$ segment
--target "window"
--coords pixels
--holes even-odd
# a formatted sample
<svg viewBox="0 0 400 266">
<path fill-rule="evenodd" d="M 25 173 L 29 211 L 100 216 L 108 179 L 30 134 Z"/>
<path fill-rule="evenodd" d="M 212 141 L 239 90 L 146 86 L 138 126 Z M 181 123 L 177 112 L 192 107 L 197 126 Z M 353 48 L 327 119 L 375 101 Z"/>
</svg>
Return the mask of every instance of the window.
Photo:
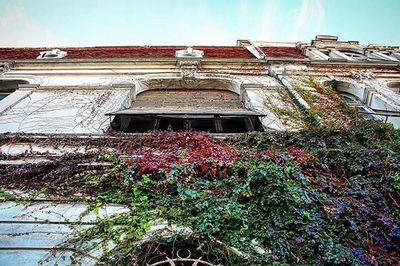
<svg viewBox="0 0 400 266">
<path fill-rule="evenodd" d="M 378 115 L 371 109 L 364 106 L 361 106 L 357 107 L 358 112 L 366 115 L 366 116 L 369 120 L 380 121 L 384 120 L 384 117 Z"/>
<path fill-rule="evenodd" d="M 367 58 L 366 56 L 360 53 L 358 53 L 350 51 L 341 51 L 342 53 L 351 58 L 359 61 L 364 60 L 368 59 Z"/>
<path fill-rule="evenodd" d="M 9 95 L 9 93 L 6 93 L 0 92 L 0 101 L 4 99 L 5 97 Z"/>
<path fill-rule="evenodd" d="M 354 96 L 350 94 L 344 93 L 340 93 L 339 95 L 341 96 L 348 105 L 354 107 L 360 113 L 365 115 L 368 119 L 376 121 L 380 121 L 384 120 L 384 117 L 366 105 L 362 103 L 359 99 Z"/>
<path fill-rule="evenodd" d="M 145 91 L 137 95 L 132 107 L 115 113 L 109 114 L 113 116 L 111 124 L 112 128 L 117 131 L 128 132 L 143 132 L 155 130 L 167 130 L 180 131 L 189 129 L 214 133 L 235 133 L 253 131 L 262 131 L 262 126 L 259 118 L 260 114 L 247 109 L 243 105 L 237 93 L 228 90 L 218 89 L 190 89 L 183 88 L 179 89 L 153 89 Z"/>
<path fill-rule="evenodd" d="M 21 84 L 28 84 L 28 82 L 23 80 L 0 80 L 0 101 L 2 100 L 12 93 L 16 90 L 18 89 L 18 85 Z"/>
<path fill-rule="evenodd" d="M 342 94 L 341 95 L 341 96 L 347 104 L 352 105 L 356 105 L 358 102 L 355 98 L 348 95 Z"/>
<path fill-rule="evenodd" d="M 195 118 L 197 117 L 188 118 L 176 117 L 168 118 L 157 116 L 146 117 L 140 116 L 126 116 L 116 115 L 113 119 L 111 125 L 114 130 L 118 131 L 136 133 L 146 132 L 156 130 L 161 130 L 182 131 L 191 129 L 197 131 L 203 131 L 213 133 L 238 133 L 254 131 L 262 131 L 262 126 L 258 117 L 221 117 L 217 116 L 210 118 Z"/>
</svg>

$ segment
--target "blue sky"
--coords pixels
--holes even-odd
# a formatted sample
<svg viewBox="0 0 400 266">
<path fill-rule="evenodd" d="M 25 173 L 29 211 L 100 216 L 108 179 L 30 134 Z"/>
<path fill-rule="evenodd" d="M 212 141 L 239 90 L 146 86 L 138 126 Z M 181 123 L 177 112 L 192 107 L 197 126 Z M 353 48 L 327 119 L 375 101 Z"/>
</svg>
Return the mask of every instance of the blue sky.
<svg viewBox="0 0 400 266">
<path fill-rule="evenodd" d="M 67 46 L 132 45 L 235 45 L 236 39 L 243 39 L 273 41 L 309 41 L 317 34 L 338 35 L 340 40 L 358 40 L 364 44 L 376 43 L 391 45 L 400 45 L 400 0 L 174 0 L 0 0 L 0 47 Z"/>
</svg>

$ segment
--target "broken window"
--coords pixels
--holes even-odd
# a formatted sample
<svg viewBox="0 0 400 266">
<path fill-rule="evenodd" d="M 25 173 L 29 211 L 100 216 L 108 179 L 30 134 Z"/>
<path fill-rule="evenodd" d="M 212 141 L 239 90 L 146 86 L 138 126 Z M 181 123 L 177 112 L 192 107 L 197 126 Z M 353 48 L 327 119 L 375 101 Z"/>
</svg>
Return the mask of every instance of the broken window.
<svg viewBox="0 0 400 266">
<path fill-rule="evenodd" d="M 254 131 L 262 131 L 262 126 L 259 118 L 260 114 L 247 109 L 243 105 L 239 98 L 239 95 L 231 91 L 219 89 L 152 89 L 139 94 L 136 99 L 131 108 L 110 114 L 113 117 L 111 125 L 114 130 L 125 132 L 145 132 L 153 130 L 166 130 L 181 131 L 190 129 L 215 133 L 234 133 Z"/>
</svg>

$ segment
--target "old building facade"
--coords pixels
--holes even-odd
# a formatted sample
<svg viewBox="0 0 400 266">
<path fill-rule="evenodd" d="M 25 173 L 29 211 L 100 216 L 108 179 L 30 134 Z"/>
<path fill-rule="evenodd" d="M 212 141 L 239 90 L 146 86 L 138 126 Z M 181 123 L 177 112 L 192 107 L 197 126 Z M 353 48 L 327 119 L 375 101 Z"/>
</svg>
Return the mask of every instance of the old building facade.
<svg viewBox="0 0 400 266">
<path fill-rule="evenodd" d="M 116 138 L 128 135 L 123 133 L 142 133 L 161 130 L 175 131 L 198 130 L 213 133 L 244 133 L 256 131 L 299 131 L 307 128 L 310 121 L 335 129 L 344 129 L 352 123 L 347 117 L 349 111 L 365 118 L 391 124 L 395 128 L 400 128 L 400 47 L 379 45 L 363 45 L 356 41 L 340 41 L 334 36 L 319 35 L 309 43 L 286 43 L 238 40 L 236 46 L 136 46 L 69 48 L 0 48 L 0 132 L 5 140 L 23 134 L 25 139 L 14 142 L 3 142 L 0 148 L 1 154 L 0 167 L 48 162 L 47 154 L 53 155 L 52 159 L 73 152 L 82 154 L 90 153 L 90 149 L 73 143 L 55 147 L 42 143 L 43 139 L 65 136 L 76 138 Z M 26 197 L 26 191 L 15 190 L 15 195 L 27 198 L 31 205 L 27 206 L 15 201 L 0 202 L 0 233 L 7 236 L 0 238 L 0 260 L 7 265 L 36 265 L 39 261 L 45 264 L 54 265 L 54 261 L 42 261 L 50 251 L 69 253 L 68 249 L 58 250 L 59 245 L 76 230 L 78 221 L 84 221 L 79 230 L 95 224 L 98 219 L 127 211 L 126 207 L 113 205 L 101 207 L 96 213 L 88 212 L 88 206 L 83 203 L 62 202 L 50 203 L 40 195 Z M 84 265 L 92 265 L 101 254 L 97 251 L 83 260 Z M 169 224 L 160 223 L 154 227 L 169 227 Z M 110 162 L 103 162 L 92 167 L 102 167 Z M 26 138 L 41 140 L 26 143 Z M 339 104 L 332 99 L 342 99 Z"/>
</svg>

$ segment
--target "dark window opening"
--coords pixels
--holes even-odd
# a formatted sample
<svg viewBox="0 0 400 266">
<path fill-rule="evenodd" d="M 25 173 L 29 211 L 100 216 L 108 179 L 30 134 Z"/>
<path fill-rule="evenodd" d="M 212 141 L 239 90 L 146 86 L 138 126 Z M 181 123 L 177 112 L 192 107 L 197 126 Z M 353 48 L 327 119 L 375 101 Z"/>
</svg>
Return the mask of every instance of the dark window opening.
<svg viewBox="0 0 400 266">
<path fill-rule="evenodd" d="M 229 117 L 197 118 L 167 117 L 161 117 L 155 116 L 151 117 L 118 115 L 112 119 L 111 125 L 114 130 L 122 132 L 133 133 L 138 133 L 147 132 L 155 130 L 164 130 L 179 131 L 188 130 L 203 131 L 213 133 L 239 133 L 255 131 L 263 131 L 261 123 L 258 117 L 245 116 L 241 117 Z"/>
<path fill-rule="evenodd" d="M 156 127 L 154 123 L 157 122 L 150 118 L 143 118 L 139 117 L 134 119 L 129 118 L 131 117 L 123 116 L 117 116 L 112 120 L 111 125 L 111 127 L 115 130 L 125 132 L 136 132 L 140 133 L 149 131 L 150 130 L 154 130 Z"/>
<path fill-rule="evenodd" d="M 215 119 L 197 119 L 195 120 L 191 120 L 190 123 L 190 128 L 197 131 L 207 131 L 213 133 L 217 132 L 216 125 L 217 122 L 219 122 Z"/>
<path fill-rule="evenodd" d="M 161 130 L 165 130 L 180 131 L 185 130 L 185 121 L 182 119 L 173 119 L 163 118 L 161 119 L 160 119 L 158 128 L 157 129 Z"/>
<path fill-rule="evenodd" d="M 135 120 L 130 120 L 129 123 L 128 128 L 128 132 L 145 132 L 151 129 L 151 130 L 155 128 L 155 124 L 154 126 L 155 121 L 151 119 L 137 119 Z"/>
<path fill-rule="evenodd" d="M 248 120 L 249 119 L 237 118 L 231 118 L 229 119 L 223 119 L 221 122 L 225 132 L 227 133 L 231 133 L 242 132 L 250 131 L 247 124 L 249 123 Z"/>
<path fill-rule="evenodd" d="M 0 101 L 2 100 L 12 93 L 18 89 L 18 85 L 21 84 L 28 84 L 29 82 L 22 80 L 0 80 Z"/>
<path fill-rule="evenodd" d="M 345 95 L 342 95 L 343 98 L 347 104 L 357 104 L 357 101 L 350 97 Z"/>
<path fill-rule="evenodd" d="M 2 100 L 10 94 L 11 93 L 0 93 L 0 102 Z"/>
<path fill-rule="evenodd" d="M 247 117 L 243 118 L 231 118 L 221 119 L 222 129 L 223 127 L 224 132 L 229 133 L 249 132 L 250 131 L 263 131 L 261 123 L 258 117 Z"/>
</svg>

